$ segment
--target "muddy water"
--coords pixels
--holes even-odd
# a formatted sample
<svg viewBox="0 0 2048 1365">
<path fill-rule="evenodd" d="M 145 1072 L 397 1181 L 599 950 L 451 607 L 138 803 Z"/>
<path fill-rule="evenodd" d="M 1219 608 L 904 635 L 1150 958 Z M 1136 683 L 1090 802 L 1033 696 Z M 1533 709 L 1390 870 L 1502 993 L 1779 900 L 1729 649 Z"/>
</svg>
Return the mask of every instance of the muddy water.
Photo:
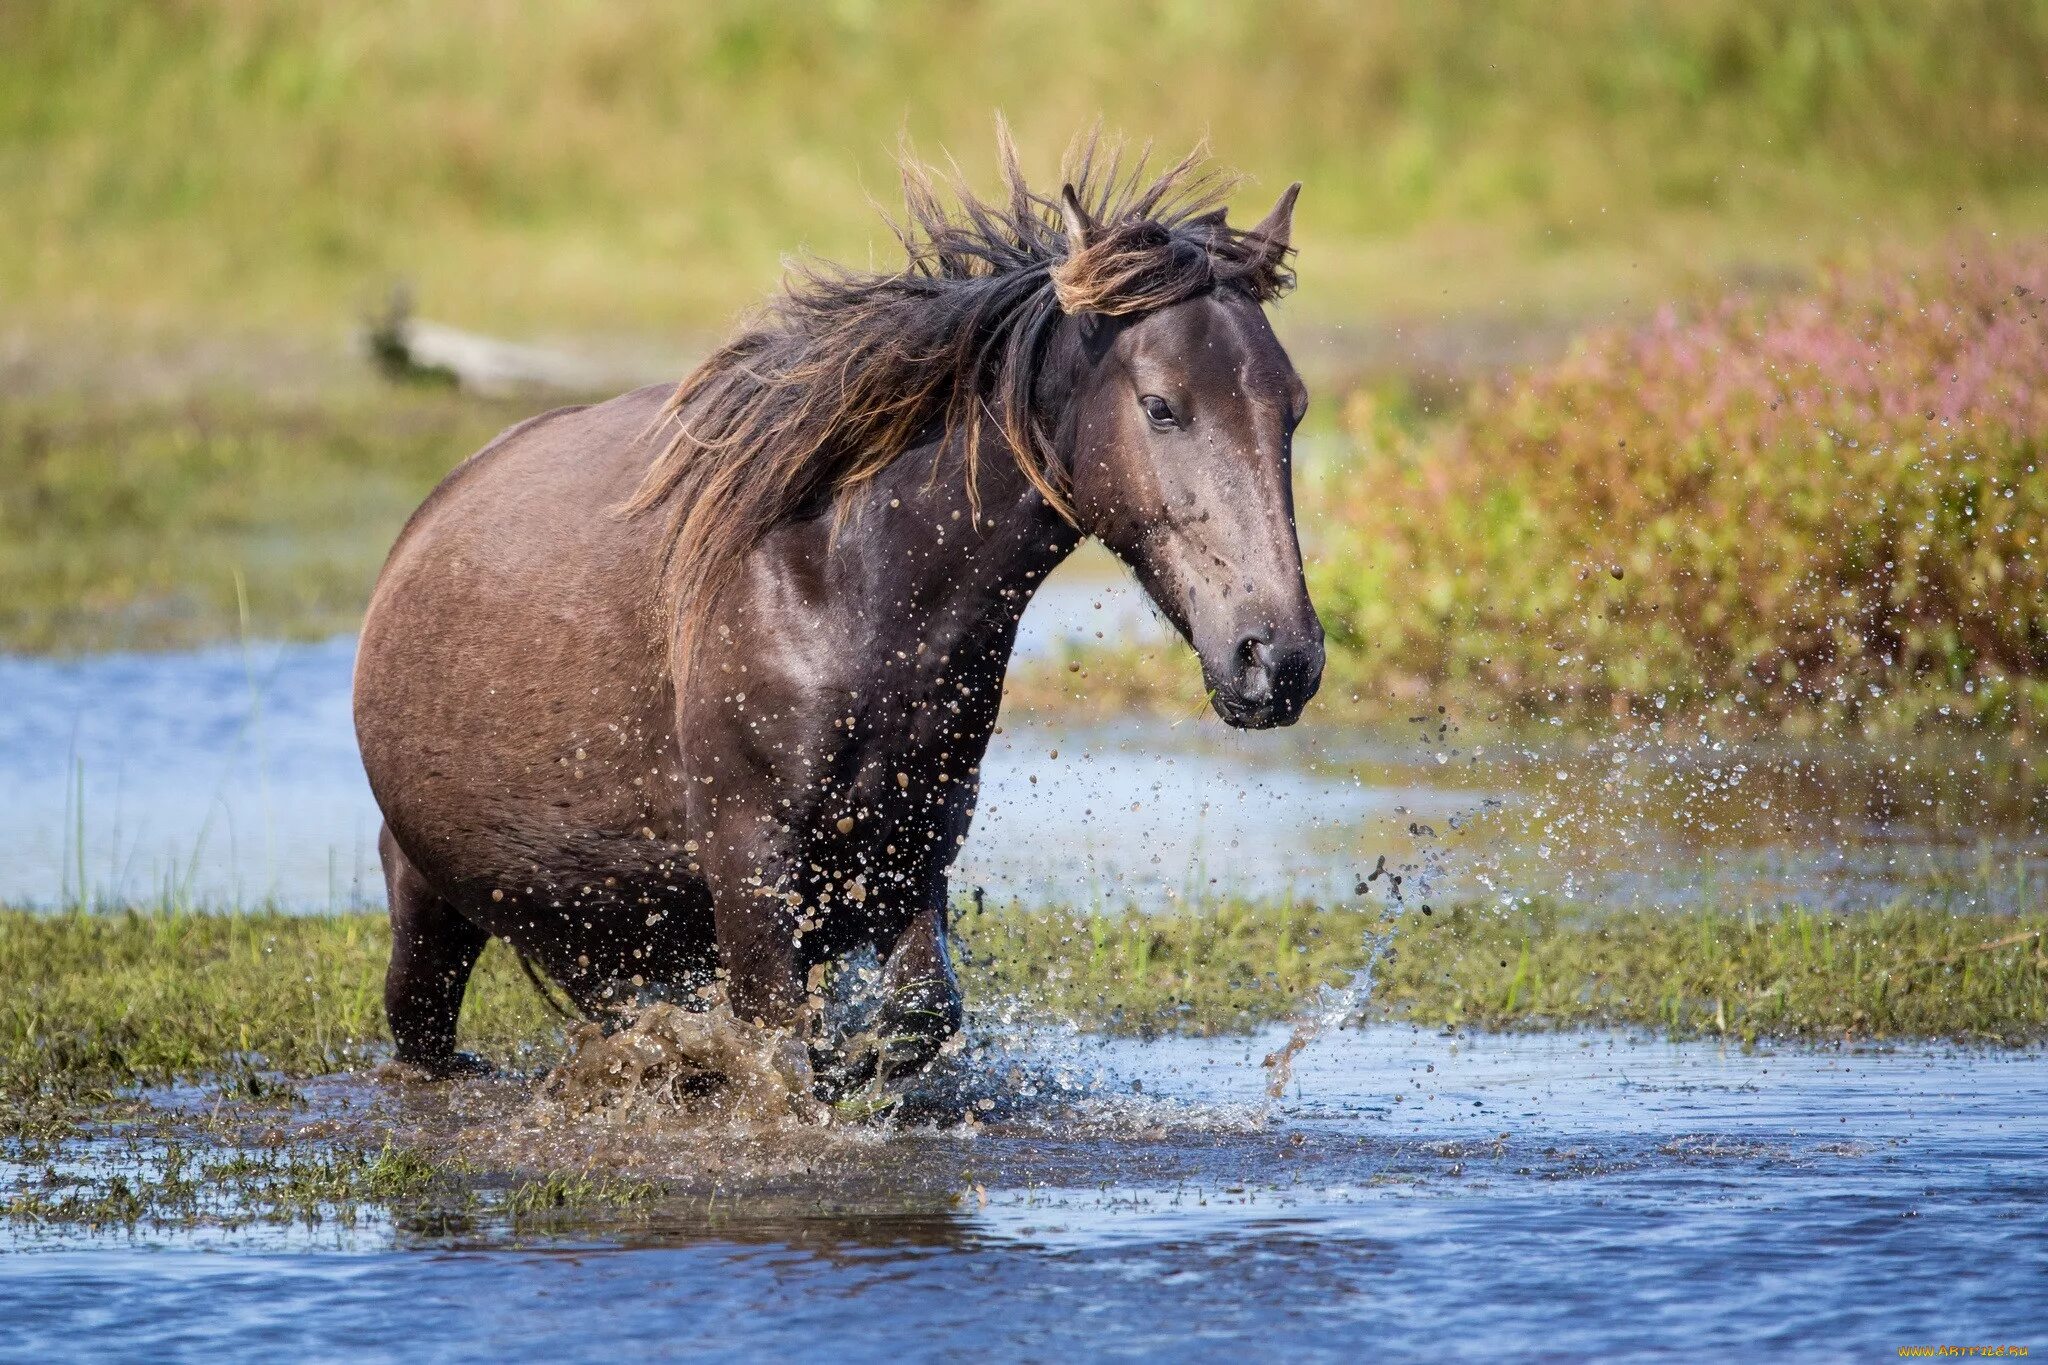
<svg viewBox="0 0 2048 1365">
<path fill-rule="evenodd" d="M 1383 1026 L 1323 1041 L 1300 1057 L 1287 1096 L 1267 1101 L 1263 1060 L 1282 1038 L 1032 1044 L 1028 1067 L 991 1063 L 1003 1099 L 978 1126 L 830 1134 L 752 1145 L 718 1129 L 641 1127 L 627 1146 L 601 1128 L 571 1139 L 613 1145 L 616 1168 L 660 1175 L 677 1191 L 655 1204 L 526 1224 L 488 1214 L 452 1223 L 327 1223 L 231 1232 L 10 1233 L 0 1258 L 0 1352 L 10 1358 L 215 1352 L 472 1358 L 819 1353 L 855 1360 L 983 1353 L 1036 1360 L 1115 1351 L 1186 1359 L 1411 1357 L 1721 1355 L 1735 1348 L 1857 1359 L 1934 1341 L 2040 1342 L 2048 1271 L 2047 1055 L 1934 1049 L 1735 1051 L 1595 1035 L 1475 1039 Z M 531 1100 L 508 1081 L 422 1091 L 351 1077 L 312 1090 L 307 1124 L 349 1108 L 358 1124 L 504 1132 Z"/>
</svg>

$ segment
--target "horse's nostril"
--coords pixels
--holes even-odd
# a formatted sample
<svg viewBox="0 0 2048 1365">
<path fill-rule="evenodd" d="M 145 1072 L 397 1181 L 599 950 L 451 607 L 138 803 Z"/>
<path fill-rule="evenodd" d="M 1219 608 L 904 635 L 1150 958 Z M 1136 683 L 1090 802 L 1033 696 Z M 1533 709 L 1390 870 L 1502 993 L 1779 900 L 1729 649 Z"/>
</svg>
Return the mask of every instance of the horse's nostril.
<svg viewBox="0 0 2048 1365">
<path fill-rule="evenodd" d="M 1256 633 L 1240 639 L 1236 652 L 1237 667 L 1240 686 L 1248 698 L 1259 699 L 1270 691 L 1274 674 L 1274 660 L 1271 642 Z"/>
<path fill-rule="evenodd" d="M 1317 631 L 1275 633 L 1271 628 L 1259 628 L 1240 636 L 1231 657 L 1232 704 L 1257 724 L 1290 724 L 1318 687 L 1323 666 L 1323 650 Z"/>
</svg>

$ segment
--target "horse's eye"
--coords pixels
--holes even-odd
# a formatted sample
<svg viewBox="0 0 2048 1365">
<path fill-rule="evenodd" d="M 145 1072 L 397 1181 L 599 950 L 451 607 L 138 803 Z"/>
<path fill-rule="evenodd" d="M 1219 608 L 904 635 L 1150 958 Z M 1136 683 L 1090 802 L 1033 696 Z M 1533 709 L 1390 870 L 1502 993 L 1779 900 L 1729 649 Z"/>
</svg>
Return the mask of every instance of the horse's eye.
<svg viewBox="0 0 2048 1365">
<path fill-rule="evenodd" d="M 1157 426 L 1164 427 L 1178 426 L 1178 422 L 1170 405 L 1157 395 L 1144 395 L 1140 400 L 1141 405 L 1150 421 Z"/>
</svg>

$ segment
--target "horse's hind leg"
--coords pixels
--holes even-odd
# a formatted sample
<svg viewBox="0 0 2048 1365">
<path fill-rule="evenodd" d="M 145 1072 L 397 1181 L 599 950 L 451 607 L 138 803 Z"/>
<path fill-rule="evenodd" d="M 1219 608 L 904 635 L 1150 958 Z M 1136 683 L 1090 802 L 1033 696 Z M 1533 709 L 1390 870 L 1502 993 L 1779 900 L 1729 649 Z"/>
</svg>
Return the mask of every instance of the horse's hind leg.
<svg viewBox="0 0 2048 1365">
<path fill-rule="evenodd" d="M 457 1022 L 468 979 L 489 936 L 433 891 L 403 853 L 386 826 L 380 834 L 379 847 L 386 878 L 392 940 L 391 957 L 385 984 L 385 1008 L 398 1059 L 438 1077 L 488 1071 L 481 1059 L 455 1051 Z"/>
</svg>

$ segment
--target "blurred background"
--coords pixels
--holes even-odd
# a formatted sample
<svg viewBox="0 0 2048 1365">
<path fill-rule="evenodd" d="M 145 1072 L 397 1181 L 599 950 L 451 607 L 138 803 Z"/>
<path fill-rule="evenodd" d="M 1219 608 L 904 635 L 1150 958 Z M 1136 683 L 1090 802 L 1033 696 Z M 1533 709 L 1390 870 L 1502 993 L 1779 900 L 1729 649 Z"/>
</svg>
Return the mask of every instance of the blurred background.
<svg viewBox="0 0 2048 1365">
<path fill-rule="evenodd" d="M 713 334 L 775 283 L 781 257 L 799 249 L 856 261 L 889 250 L 869 201 L 895 202 L 891 156 L 900 131 L 985 180 L 994 110 L 1010 117 L 1033 170 L 1050 179 L 1064 143 L 1095 119 L 1175 155 L 1198 140 L 1253 179 L 1249 199 L 1301 178 L 1304 288 L 1288 317 L 1323 326 L 1459 319 L 1500 327 L 1576 321 L 1702 281 L 1783 280 L 1844 249 L 2037 223 L 2048 210 L 2048 19 L 2028 0 L 1520 3 L 1071 3 L 1067 0 L 777 4 L 263 3 L 70 3 L 9 6 L 0 23 L 6 297 L 13 326 L 324 334 L 394 277 L 413 281 L 422 310 L 453 322 L 515 334 Z"/>
<path fill-rule="evenodd" d="M 2048 9 L 2036 0 L 1549 0 L 1488 5 L 974 0 L 895 4 L 333 3 L 72 1 L 0 7 L 0 648 L 38 653 L 348 633 L 400 520 L 447 468 L 504 424 L 561 398 L 674 377 L 772 288 L 793 252 L 887 266 L 899 137 L 988 185 L 998 110 L 1012 121 L 1030 172 L 1052 185 L 1067 142 L 1096 121 L 1171 156 L 1198 142 L 1247 176 L 1237 211 L 1255 215 L 1297 177 L 1300 286 L 1275 317 L 1318 397 L 1301 467 L 1306 531 L 1343 694 L 1396 710 L 1445 692 L 1481 705 L 1648 717 L 1701 708 L 1769 726 L 1969 715 L 2031 730 L 2044 712 L 2048 643 L 2038 551 L 2042 231 L 2048 216 Z M 1146 655 L 1019 687 L 1067 704 L 1187 703 L 1193 673 Z"/>
<path fill-rule="evenodd" d="M 1295 731 L 1245 736 L 1206 720 L 1197 667 L 1107 555 L 1085 550 L 1032 603 L 957 886 L 1059 907 L 1352 903 L 1376 859 L 1446 903 L 2005 912 L 2036 906 L 2048 865 L 2048 560 L 2048 4 L 2040 0 L 1499 0 L 1498 4 L 1004 0 L 823 4 L 53 0 L 0 11 L 0 904 L 343 907 L 377 903 L 376 815 L 355 754 L 348 695 L 359 613 L 397 527 L 448 469 L 505 426 L 543 408 L 677 378 L 803 255 L 888 269 L 900 140 L 989 188 L 999 112 L 1048 188 L 1070 140 L 1096 123 L 1171 158 L 1197 143 L 1246 177 L 1233 211 L 1257 216 L 1296 178 L 1300 286 L 1273 314 L 1316 398 L 1295 450 L 1301 536 L 1331 655 L 1323 692 Z"/>
</svg>

